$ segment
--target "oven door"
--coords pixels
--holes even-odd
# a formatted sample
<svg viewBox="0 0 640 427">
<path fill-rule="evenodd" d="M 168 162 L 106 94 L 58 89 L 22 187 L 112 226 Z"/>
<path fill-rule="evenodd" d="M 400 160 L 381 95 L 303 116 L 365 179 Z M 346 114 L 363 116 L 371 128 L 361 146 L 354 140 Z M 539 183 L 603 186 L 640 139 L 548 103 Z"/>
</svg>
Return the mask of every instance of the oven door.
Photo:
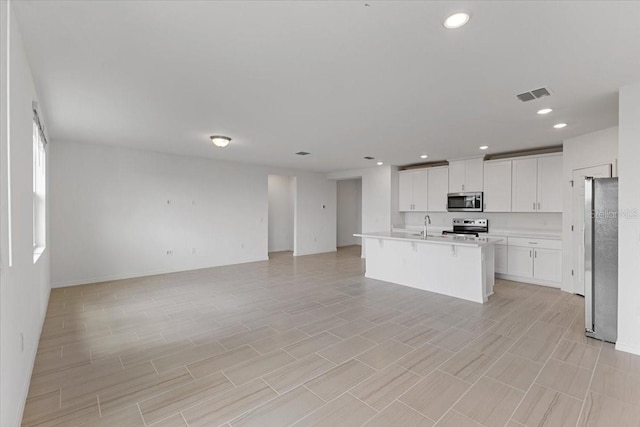
<svg viewBox="0 0 640 427">
<path fill-rule="evenodd" d="M 482 193 L 449 193 L 447 197 L 447 210 L 451 212 L 482 212 L 483 208 Z"/>
</svg>

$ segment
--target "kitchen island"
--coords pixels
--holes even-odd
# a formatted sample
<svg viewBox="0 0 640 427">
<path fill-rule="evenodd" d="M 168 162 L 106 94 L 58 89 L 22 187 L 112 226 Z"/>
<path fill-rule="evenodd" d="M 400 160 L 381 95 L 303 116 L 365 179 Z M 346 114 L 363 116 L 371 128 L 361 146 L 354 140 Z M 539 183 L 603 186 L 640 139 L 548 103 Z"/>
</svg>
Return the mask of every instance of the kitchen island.
<svg viewBox="0 0 640 427">
<path fill-rule="evenodd" d="M 435 235 L 427 235 L 426 239 L 418 234 L 395 232 L 354 234 L 362 238 L 366 262 L 365 277 L 390 282 L 480 303 L 484 303 L 493 292 L 495 269 L 495 244 L 503 240 L 499 238 L 479 237 L 458 237 Z"/>
</svg>

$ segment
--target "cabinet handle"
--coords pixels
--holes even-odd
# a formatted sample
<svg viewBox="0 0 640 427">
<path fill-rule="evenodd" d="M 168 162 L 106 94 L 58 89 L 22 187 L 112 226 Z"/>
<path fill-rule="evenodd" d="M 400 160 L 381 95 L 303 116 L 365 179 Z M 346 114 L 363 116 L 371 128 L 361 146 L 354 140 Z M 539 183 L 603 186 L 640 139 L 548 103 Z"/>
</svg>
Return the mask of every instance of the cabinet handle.
<svg viewBox="0 0 640 427">
<path fill-rule="evenodd" d="M 538 210 L 542 209 L 541 208 L 541 205 L 539 201 L 538 203 Z"/>
<path fill-rule="evenodd" d="M 537 258 L 537 251 L 534 251 L 534 258 Z"/>
<path fill-rule="evenodd" d="M 536 204 L 537 203 L 533 202 L 533 210 L 536 210 Z"/>
<path fill-rule="evenodd" d="M 463 192 L 465 190 L 465 186 L 463 183 L 462 188 Z"/>
<path fill-rule="evenodd" d="M 530 255 L 529 255 L 531 259 L 532 255 L 532 250 L 530 250 Z"/>
</svg>

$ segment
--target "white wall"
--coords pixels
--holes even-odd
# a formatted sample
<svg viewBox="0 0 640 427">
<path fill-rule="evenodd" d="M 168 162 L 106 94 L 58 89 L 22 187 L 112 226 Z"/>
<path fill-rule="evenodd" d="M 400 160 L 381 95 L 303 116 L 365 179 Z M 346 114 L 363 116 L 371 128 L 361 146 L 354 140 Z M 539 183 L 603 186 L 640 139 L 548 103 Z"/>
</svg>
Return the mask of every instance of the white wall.
<svg viewBox="0 0 640 427">
<path fill-rule="evenodd" d="M 20 425 L 21 419 L 49 294 L 49 246 L 34 265 L 33 259 L 32 138 L 32 100 L 38 100 L 29 65 L 24 52 L 18 27 L 11 11 L 9 3 L 3 0 L 0 4 L 0 39 L 1 49 L 0 74 L 1 78 L 0 133 L 0 215 L 1 219 L 0 244 L 1 263 L 0 284 L 0 425 L 8 427 Z M 21 344 L 21 333 L 24 338 L 24 350 Z M 9 208 L 11 212 L 11 223 L 9 224 Z M 11 233 L 11 249 L 9 239 Z"/>
<path fill-rule="evenodd" d="M 561 289 L 567 292 L 574 292 L 571 271 L 573 267 L 573 255 L 572 250 L 574 237 L 582 238 L 581 230 L 572 231 L 572 189 L 570 182 L 573 178 L 573 170 L 606 164 L 613 164 L 613 175 L 616 176 L 616 168 L 618 156 L 618 127 L 612 127 L 603 130 L 568 139 L 563 142 L 563 209 L 566 213 L 563 217 L 562 225 L 563 235 L 563 281 Z"/>
<path fill-rule="evenodd" d="M 294 217 L 295 183 L 293 177 L 278 175 L 268 175 L 268 252 L 287 251 L 293 251 L 294 243 Z"/>
<path fill-rule="evenodd" d="M 350 179 L 348 180 L 341 180 L 337 182 L 337 246 L 361 245 L 361 239 L 352 235 L 355 233 L 360 233 L 362 229 L 361 221 L 362 217 L 362 179 Z"/>
<path fill-rule="evenodd" d="M 397 175 L 397 169 L 390 166 L 380 166 L 370 168 L 342 171 L 328 174 L 329 179 L 336 180 L 340 180 L 358 178 L 362 178 L 362 233 L 375 232 L 390 231 L 392 222 L 392 208 L 393 194 L 397 193 L 397 188 L 393 190 L 392 182 L 394 171 Z"/>
<path fill-rule="evenodd" d="M 640 157 L 640 82 L 632 85 L 621 88 L 619 96 L 619 161 L 618 165 L 619 179 L 619 245 L 618 332 L 617 349 L 640 355 L 640 218 L 638 214 L 640 210 L 640 169 L 637 164 Z"/>
<path fill-rule="evenodd" d="M 51 148 L 51 178 L 52 282 L 55 287 L 263 260 L 268 258 L 268 173 L 296 176 L 297 203 L 295 213 L 298 230 L 295 246 L 299 255 L 335 250 L 335 214 L 332 218 L 325 213 L 335 209 L 335 182 L 330 181 L 322 174 L 274 170 L 265 167 L 135 150 L 110 146 L 73 143 L 56 141 Z"/>
<path fill-rule="evenodd" d="M 300 174 L 296 174 L 295 211 L 295 232 L 294 255 L 299 256 L 332 251 L 336 251 L 336 182 L 327 179 L 325 174 Z"/>
</svg>

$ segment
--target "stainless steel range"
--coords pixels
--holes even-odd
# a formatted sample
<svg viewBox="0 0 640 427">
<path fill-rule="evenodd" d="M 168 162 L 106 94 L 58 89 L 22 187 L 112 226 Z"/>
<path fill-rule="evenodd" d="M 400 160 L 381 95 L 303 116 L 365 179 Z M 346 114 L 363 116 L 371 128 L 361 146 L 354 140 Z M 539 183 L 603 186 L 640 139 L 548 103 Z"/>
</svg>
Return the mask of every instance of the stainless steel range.
<svg viewBox="0 0 640 427">
<path fill-rule="evenodd" d="M 479 237 L 480 233 L 488 233 L 488 219 L 471 219 L 455 218 L 453 221 L 453 230 L 446 230 L 442 232 L 443 235 L 465 237 Z"/>
</svg>

